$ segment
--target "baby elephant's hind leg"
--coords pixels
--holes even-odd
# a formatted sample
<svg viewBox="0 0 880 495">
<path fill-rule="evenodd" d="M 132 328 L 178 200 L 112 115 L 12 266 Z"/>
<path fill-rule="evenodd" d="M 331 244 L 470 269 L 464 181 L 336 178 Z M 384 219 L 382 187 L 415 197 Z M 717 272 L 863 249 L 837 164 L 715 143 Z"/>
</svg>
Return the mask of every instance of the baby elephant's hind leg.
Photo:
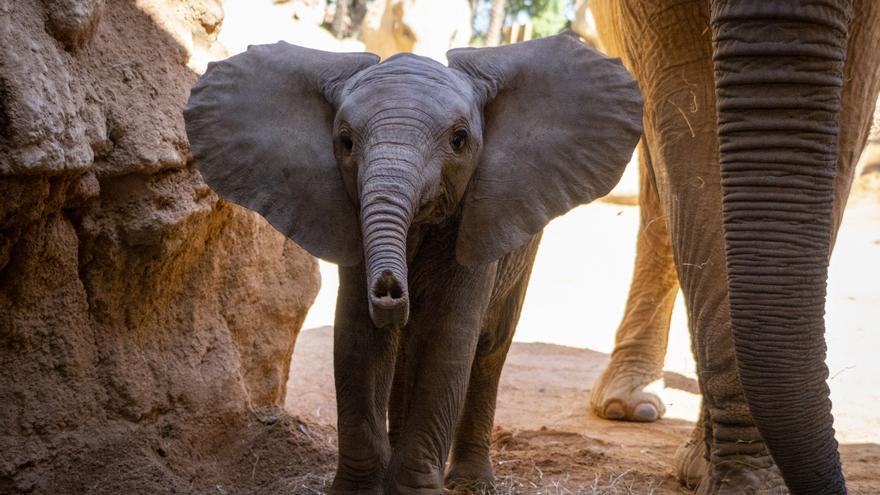
<svg viewBox="0 0 880 495">
<path fill-rule="evenodd" d="M 504 261 L 519 265 L 520 272 L 510 287 L 495 287 L 508 290 L 491 303 L 487 313 L 471 372 L 465 405 L 454 436 L 449 465 L 445 479 L 446 487 L 457 492 L 480 492 L 492 488 L 494 481 L 494 472 L 489 455 L 498 387 L 501 373 L 520 314 L 540 236 L 536 236 L 531 243 Z M 506 267 L 500 266 L 499 272 L 505 271 Z"/>
</svg>

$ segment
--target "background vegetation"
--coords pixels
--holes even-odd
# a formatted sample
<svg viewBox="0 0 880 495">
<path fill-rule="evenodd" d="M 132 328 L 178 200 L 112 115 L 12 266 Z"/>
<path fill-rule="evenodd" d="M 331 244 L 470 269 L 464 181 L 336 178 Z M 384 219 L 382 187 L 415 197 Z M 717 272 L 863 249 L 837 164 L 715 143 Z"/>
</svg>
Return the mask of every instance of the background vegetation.
<svg viewBox="0 0 880 495">
<path fill-rule="evenodd" d="M 532 22 L 532 38 L 539 38 L 556 34 L 567 28 L 574 13 L 575 0 L 470 0 L 473 16 L 473 44 L 495 46 L 500 43 L 502 29 L 515 23 Z M 357 36 L 357 28 L 363 18 L 369 4 L 376 0 L 328 0 L 328 12 L 334 12 L 327 20 L 327 27 L 338 37 Z"/>
</svg>

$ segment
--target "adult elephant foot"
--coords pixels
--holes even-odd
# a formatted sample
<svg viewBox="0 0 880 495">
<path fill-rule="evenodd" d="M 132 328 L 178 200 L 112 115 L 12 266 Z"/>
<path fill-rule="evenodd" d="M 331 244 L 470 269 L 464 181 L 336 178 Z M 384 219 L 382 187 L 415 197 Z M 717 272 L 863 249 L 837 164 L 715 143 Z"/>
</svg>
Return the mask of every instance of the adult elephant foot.
<svg viewBox="0 0 880 495">
<path fill-rule="evenodd" d="M 695 495 L 788 495 L 789 493 L 778 469 L 769 455 L 757 456 L 750 456 L 743 455 L 729 457 L 724 460 L 710 463 L 706 474 L 695 490 Z"/>
<path fill-rule="evenodd" d="M 700 422 L 695 428 L 689 440 L 678 448 L 674 456 L 673 463 L 676 475 L 682 484 L 689 489 L 694 490 L 699 486 L 708 473 L 708 465 L 706 458 L 705 428 Z"/>
<path fill-rule="evenodd" d="M 730 450 L 722 446 L 707 462 L 705 435 L 706 431 L 701 421 L 695 428 L 690 439 L 676 451 L 673 462 L 676 475 L 684 486 L 694 491 L 695 495 L 789 495 L 788 491 L 777 467 L 765 449 L 758 453 L 751 454 L 719 455 L 721 451 Z"/>
<path fill-rule="evenodd" d="M 657 393 L 663 386 L 662 367 L 636 365 L 624 355 L 615 353 L 611 361 L 594 386 L 591 396 L 591 406 L 595 414 L 605 419 L 644 422 L 652 422 L 662 417 L 665 412 L 665 405 Z"/>
</svg>

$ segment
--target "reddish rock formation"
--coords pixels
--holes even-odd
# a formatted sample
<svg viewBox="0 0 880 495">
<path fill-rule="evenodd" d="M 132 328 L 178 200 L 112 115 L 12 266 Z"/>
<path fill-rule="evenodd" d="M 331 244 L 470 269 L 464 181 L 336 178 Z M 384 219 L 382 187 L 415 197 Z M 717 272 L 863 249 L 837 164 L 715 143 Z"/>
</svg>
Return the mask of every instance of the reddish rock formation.
<svg viewBox="0 0 880 495">
<path fill-rule="evenodd" d="M 0 158 L 0 493 L 237 493 L 288 489 L 310 473 L 295 460 L 306 457 L 328 466 L 330 456 L 325 437 L 281 413 L 290 359 L 297 333 L 320 285 L 316 262 L 259 217 L 219 199 L 202 181 L 191 160 L 180 111 L 197 76 L 190 68 L 209 56 L 223 13 L 217 1 L 124 0 L 22 0 L 0 6 Z"/>
</svg>

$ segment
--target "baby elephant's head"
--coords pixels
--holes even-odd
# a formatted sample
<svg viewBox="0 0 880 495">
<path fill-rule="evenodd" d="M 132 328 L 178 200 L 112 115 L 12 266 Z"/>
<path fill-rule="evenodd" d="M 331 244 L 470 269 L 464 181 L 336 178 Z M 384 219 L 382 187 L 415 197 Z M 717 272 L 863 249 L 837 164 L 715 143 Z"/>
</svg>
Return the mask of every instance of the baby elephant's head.
<svg viewBox="0 0 880 495">
<path fill-rule="evenodd" d="M 617 182 L 641 134 L 641 99 L 636 85 L 619 62 L 602 56 L 567 33 L 535 41 L 495 48 L 451 50 L 449 68 L 422 56 L 398 55 L 380 63 L 375 55 L 327 53 L 282 43 L 252 47 L 246 52 L 211 66 L 193 89 L 184 116 L 195 160 L 207 183 L 227 199 L 260 213 L 275 227 L 314 255 L 345 266 L 365 262 L 370 313 L 376 327 L 404 325 L 408 319 L 407 240 L 414 225 L 443 222 L 459 215 L 456 259 L 463 265 L 490 263 L 523 244 L 556 216 L 607 193 Z"/>
</svg>

